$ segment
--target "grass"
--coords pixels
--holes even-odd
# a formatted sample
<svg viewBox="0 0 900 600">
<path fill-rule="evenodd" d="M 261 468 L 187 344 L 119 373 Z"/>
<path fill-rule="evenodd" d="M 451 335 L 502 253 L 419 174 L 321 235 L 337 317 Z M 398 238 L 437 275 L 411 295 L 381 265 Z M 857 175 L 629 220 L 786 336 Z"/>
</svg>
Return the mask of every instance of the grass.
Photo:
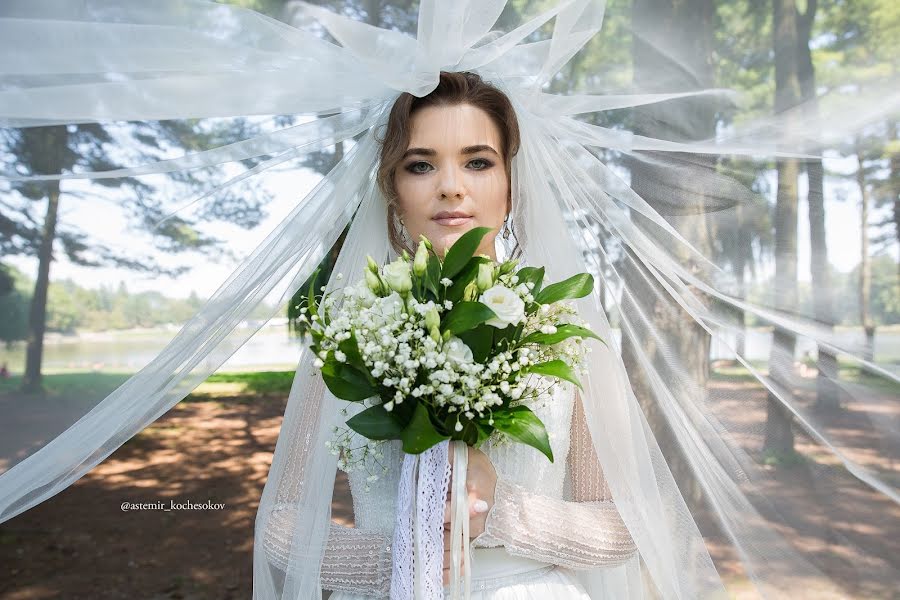
<svg viewBox="0 0 900 600">
<path fill-rule="evenodd" d="M 288 371 L 234 372 L 215 373 L 202 383 L 187 397 L 185 401 L 204 401 L 216 398 L 231 398 L 237 400 L 243 398 L 250 402 L 254 397 L 272 395 L 288 395 L 294 376 L 294 370 Z M 87 399 L 96 401 L 112 392 L 129 378 L 134 373 L 103 373 L 82 371 L 49 373 L 43 374 L 44 400 L 65 401 L 71 399 Z M 0 380 L 0 395 L 19 391 L 22 381 L 22 376 L 14 376 L 8 379 Z"/>
</svg>

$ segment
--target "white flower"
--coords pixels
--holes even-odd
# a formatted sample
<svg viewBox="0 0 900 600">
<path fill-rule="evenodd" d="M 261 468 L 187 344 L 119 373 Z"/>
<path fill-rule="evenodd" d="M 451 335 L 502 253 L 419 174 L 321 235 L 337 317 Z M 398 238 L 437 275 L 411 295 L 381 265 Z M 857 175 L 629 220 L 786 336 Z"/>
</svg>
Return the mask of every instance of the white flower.
<svg viewBox="0 0 900 600">
<path fill-rule="evenodd" d="M 314 367 L 319 368 L 321 368 L 324 364 L 324 363 L 320 358 L 316 358 L 313 363 Z"/>
<path fill-rule="evenodd" d="M 370 308 L 378 298 L 375 294 L 365 282 L 366 281 L 361 281 L 354 289 L 354 293 L 360 305 L 365 308 Z"/>
<path fill-rule="evenodd" d="M 448 359 L 458 364 L 468 364 L 474 362 L 473 354 L 470 348 L 459 338 L 452 335 L 443 348 L 446 354 Z"/>
<path fill-rule="evenodd" d="M 462 431 L 463 427 L 461 423 L 459 421 L 456 423 L 455 430 L 456 432 Z"/>
<path fill-rule="evenodd" d="M 381 312 L 386 316 L 391 315 L 398 317 L 403 313 L 404 304 L 402 297 L 396 292 L 395 292 L 384 298 L 380 299 Z"/>
<path fill-rule="evenodd" d="M 501 285 L 496 285 L 483 293 L 479 299 L 483 303 L 493 310 L 497 316 L 495 318 L 489 319 L 486 323 L 497 328 L 504 328 L 511 324 L 517 324 L 523 321 L 525 317 L 525 305 L 521 298 L 513 291 Z"/>
<path fill-rule="evenodd" d="M 446 286 L 444 287 L 449 287 L 453 282 L 451 279 L 447 278 L 442 278 L 440 281 L 441 285 Z"/>
<path fill-rule="evenodd" d="M 402 294 L 411 291 L 412 285 L 409 263 L 401 258 L 399 258 L 383 268 L 383 274 L 384 278 L 391 289 Z"/>
</svg>

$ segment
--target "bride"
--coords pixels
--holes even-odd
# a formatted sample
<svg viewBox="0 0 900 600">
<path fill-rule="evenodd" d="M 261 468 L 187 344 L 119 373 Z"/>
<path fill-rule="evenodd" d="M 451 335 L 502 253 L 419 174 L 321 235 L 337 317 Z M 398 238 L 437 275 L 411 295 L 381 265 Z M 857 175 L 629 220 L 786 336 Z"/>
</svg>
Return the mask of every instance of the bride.
<svg viewBox="0 0 900 600">
<path fill-rule="evenodd" d="M 613 503 L 584 422 L 583 409 L 572 384 L 567 383 L 543 395 L 534 410 L 547 426 L 556 462 L 551 464 L 538 450 L 522 444 L 494 445 L 490 438 L 481 449 L 469 447 L 467 486 L 469 493 L 470 536 L 474 541 L 472 584 L 478 598 L 589 599 L 586 591 L 573 574 L 573 569 L 620 566 L 636 554 L 635 546 Z M 502 92 L 473 73 L 442 73 L 435 91 L 420 98 L 403 93 L 392 107 L 381 149 L 378 183 L 386 199 L 391 245 L 396 254 L 416 252 L 406 244 L 425 234 L 440 255 L 472 227 L 487 226 L 493 228 L 477 252 L 497 260 L 495 239 L 501 228 L 509 238 L 508 218 L 513 204 L 510 181 L 511 165 L 519 146 L 518 124 L 512 104 Z M 338 591 L 332 600 L 354 600 L 389 597 L 392 567 L 390 549 L 402 450 L 395 439 L 379 464 L 387 466 L 387 475 L 370 484 L 366 472 L 354 469 L 349 475 L 357 527 L 331 526 L 321 574 L 324 588 Z M 445 531 L 443 569 L 445 586 L 450 578 L 450 534 Z M 285 552 L 276 535 L 268 538 L 273 557 Z M 445 509 L 445 530 L 450 528 L 450 494 Z M 351 415 L 364 407 L 352 402 Z"/>
<path fill-rule="evenodd" d="M 243 326 L 270 295 L 278 300 L 268 316 L 278 314 L 333 247 L 341 248 L 325 293 L 339 291 L 372 258 L 385 264 L 426 234 L 440 251 L 476 225 L 493 228 L 478 252 L 546 269 L 549 282 L 587 271 L 595 275 L 595 292 L 574 302 L 581 318 L 607 343 L 590 344 L 581 385 L 553 384 L 529 406 L 547 426 L 555 462 L 529 447 L 492 438 L 469 451 L 467 476 L 473 592 L 478 599 L 727 599 L 725 578 L 772 597 L 842 597 L 848 578 L 858 590 L 869 581 L 897 581 L 896 565 L 872 526 L 854 527 L 851 516 L 873 505 L 889 517 L 900 502 L 893 475 L 877 461 L 897 446 L 889 395 L 862 375 L 895 383 L 899 376 L 811 314 L 744 290 L 744 259 L 770 236 L 770 208 L 760 191 L 778 169 L 778 197 L 798 190 L 799 161 L 819 158 L 826 141 L 852 139 L 872 116 L 886 115 L 894 94 L 853 96 L 852 119 L 809 102 L 764 118 L 730 102 L 697 65 L 691 27 L 709 34 L 705 19 L 674 21 L 634 2 L 633 52 L 626 67 L 617 62 L 622 30 L 587 53 L 588 89 L 610 84 L 623 93 L 555 93 L 566 66 L 602 29 L 606 4 L 601 0 L 515 3 L 511 26 L 499 25 L 505 0 L 422 0 L 412 32 L 380 28 L 304 2 L 292 2 L 291 25 L 239 7 L 199 0 L 153 4 L 99 0 L 14 0 L 0 7 L 0 46 L 3 50 L 0 122 L 9 129 L 54 126 L 60 135 L 119 121 L 301 115 L 309 119 L 224 145 L 215 134 L 196 152 L 172 158 L 162 152 L 132 167 L 88 161 L 99 169 L 59 173 L 13 172 L 3 178 L 34 191 L 67 179 L 128 179 L 250 161 L 255 165 L 203 196 L 209 196 L 298 157 L 335 147 L 336 164 L 245 259 L 163 350 L 112 392 L 77 389 L 80 412 L 64 430 L 43 422 L 38 444 L 0 475 L 0 524 L 65 489 L 188 395 L 258 330 Z M 337 600 L 413 598 L 395 585 L 399 551 L 393 538 L 400 448 L 371 449 L 359 439 L 359 456 L 334 456 L 327 445 L 358 405 L 344 406 L 324 386 L 307 346 L 301 354 L 254 526 L 253 587 L 254 600 L 320 600 L 323 586 Z M 808 385 L 793 375 L 795 340 L 851 363 L 861 376 L 852 382 L 821 364 L 820 376 L 841 390 L 859 422 L 850 436 L 810 406 Z M 806 457 L 794 471 L 782 470 L 757 450 L 768 413 Z M 337 468 L 349 471 L 356 526 L 343 528 L 330 520 Z M 775 332 L 766 368 L 748 356 L 749 318 Z M 741 375 L 712 386 L 709 343 L 732 358 Z M 444 589 L 430 589 L 426 600 L 447 594 L 447 573 L 455 568 L 445 548 L 431 548 L 425 559 L 443 563 Z M 797 271 L 795 249 L 776 255 L 777 264 Z M 89 152 L 73 138 L 57 154 Z"/>
</svg>

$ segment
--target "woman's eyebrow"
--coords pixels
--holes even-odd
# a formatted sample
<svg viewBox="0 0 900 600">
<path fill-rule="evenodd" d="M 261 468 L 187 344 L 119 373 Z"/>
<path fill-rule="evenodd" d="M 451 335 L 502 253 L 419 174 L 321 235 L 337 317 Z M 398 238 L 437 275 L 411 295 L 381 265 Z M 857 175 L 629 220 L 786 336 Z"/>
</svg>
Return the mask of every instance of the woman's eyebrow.
<svg viewBox="0 0 900 600">
<path fill-rule="evenodd" d="M 407 150 L 401 158 L 401 160 L 413 155 L 435 156 L 437 153 L 434 149 L 428 148 L 416 147 L 412 147 Z"/>
<path fill-rule="evenodd" d="M 494 148 L 489 145 L 485 144 L 474 145 L 465 147 L 461 150 L 461 154 L 471 154 L 480 152 L 485 151 L 491 152 L 498 156 L 500 155 Z"/>
<path fill-rule="evenodd" d="M 500 155 L 494 148 L 486 144 L 480 144 L 463 147 L 459 154 L 472 154 L 484 151 L 491 152 L 498 156 Z M 413 147 L 407 150 L 401 158 L 401 160 L 413 155 L 434 156 L 438 153 L 433 148 Z"/>
</svg>

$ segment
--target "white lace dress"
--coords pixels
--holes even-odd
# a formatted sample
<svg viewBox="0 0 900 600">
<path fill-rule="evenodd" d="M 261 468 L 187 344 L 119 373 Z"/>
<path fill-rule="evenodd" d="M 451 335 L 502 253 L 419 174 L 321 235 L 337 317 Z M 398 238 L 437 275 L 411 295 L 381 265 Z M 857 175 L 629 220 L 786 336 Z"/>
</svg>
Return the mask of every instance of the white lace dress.
<svg viewBox="0 0 900 600">
<path fill-rule="evenodd" d="M 573 570 L 622 565 L 636 553 L 635 545 L 611 499 L 586 426 L 581 401 L 573 384 L 565 382 L 527 404 L 547 426 L 555 463 L 530 446 L 509 442 L 494 444 L 491 438 L 479 448 L 491 459 L 498 476 L 494 505 L 487 516 L 485 532 L 475 539 L 472 555 L 472 600 L 589 600 L 588 594 L 577 580 Z M 386 475 L 368 484 L 371 490 L 364 492 L 368 472 L 352 470 L 349 475 L 356 527 L 331 525 L 321 572 L 322 588 L 334 591 L 331 600 L 365 600 L 389 598 L 392 567 L 391 543 L 395 517 L 394 511 L 402 453 L 399 440 L 384 445 L 382 463 L 390 469 Z M 348 409 L 350 416 L 363 408 L 359 403 Z M 444 598 L 449 597 L 448 588 L 444 588 Z"/>
</svg>

